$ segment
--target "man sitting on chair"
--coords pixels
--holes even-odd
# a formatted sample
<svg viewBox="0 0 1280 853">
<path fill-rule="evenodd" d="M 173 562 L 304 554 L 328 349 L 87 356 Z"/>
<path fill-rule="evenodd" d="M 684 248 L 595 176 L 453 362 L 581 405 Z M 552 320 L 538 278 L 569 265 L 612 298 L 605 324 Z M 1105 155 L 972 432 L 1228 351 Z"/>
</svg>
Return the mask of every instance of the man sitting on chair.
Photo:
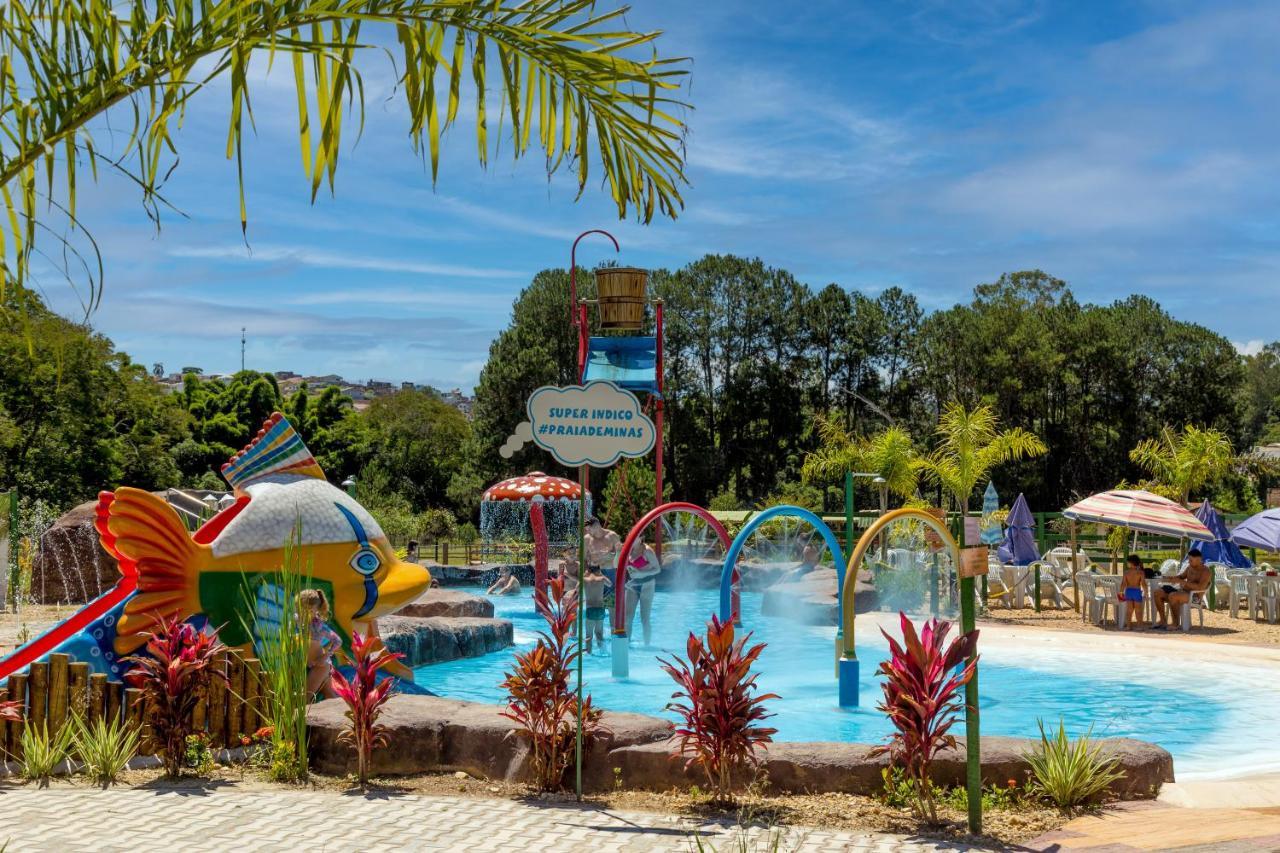
<svg viewBox="0 0 1280 853">
<path fill-rule="evenodd" d="M 1161 630 L 1166 629 L 1166 603 L 1170 609 L 1169 622 L 1181 614 L 1181 608 L 1190 601 L 1191 593 L 1206 591 L 1210 584 L 1211 572 L 1205 564 L 1201 552 L 1193 548 L 1188 553 L 1188 565 L 1181 573 L 1168 579 L 1177 583 L 1181 588 L 1170 583 L 1162 585 L 1155 590 L 1154 599 L 1158 620 L 1152 629 Z"/>
</svg>

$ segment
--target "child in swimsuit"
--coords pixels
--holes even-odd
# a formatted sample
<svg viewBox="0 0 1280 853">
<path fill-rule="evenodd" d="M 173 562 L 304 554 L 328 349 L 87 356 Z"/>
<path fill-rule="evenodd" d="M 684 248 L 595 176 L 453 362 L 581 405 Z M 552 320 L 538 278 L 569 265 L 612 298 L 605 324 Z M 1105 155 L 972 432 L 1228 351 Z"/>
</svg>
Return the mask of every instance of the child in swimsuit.
<svg viewBox="0 0 1280 853">
<path fill-rule="evenodd" d="M 1146 577 L 1141 559 L 1136 555 L 1130 555 L 1127 559 L 1121 587 L 1120 596 L 1126 607 L 1126 626 L 1131 630 L 1141 627 L 1143 619 L 1143 606 Z"/>
<path fill-rule="evenodd" d="M 337 697 L 331 683 L 333 659 L 341 647 L 341 639 L 328 624 L 330 609 L 327 597 L 321 589 L 304 589 L 298 593 L 295 604 L 299 622 L 307 627 L 309 639 L 307 687 L 308 695 L 315 700 Z"/>
<path fill-rule="evenodd" d="M 584 617 L 586 621 L 584 627 L 586 642 L 586 652 L 591 654 L 594 642 L 602 652 L 605 638 L 604 625 L 606 610 L 604 604 L 605 578 L 599 566 L 589 566 L 583 580 L 584 596 Z"/>
</svg>

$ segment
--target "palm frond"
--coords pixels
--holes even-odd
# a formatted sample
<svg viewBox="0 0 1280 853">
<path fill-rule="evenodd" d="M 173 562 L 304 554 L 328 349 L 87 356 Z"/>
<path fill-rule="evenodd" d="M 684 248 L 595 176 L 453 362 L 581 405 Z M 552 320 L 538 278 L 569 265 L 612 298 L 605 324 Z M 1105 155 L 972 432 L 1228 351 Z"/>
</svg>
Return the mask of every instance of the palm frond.
<svg viewBox="0 0 1280 853">
<path fill-rule="evenodd" d="M 468 83 L 473 97 L 478 158 L 483 166 L 506 136 L 514 159 L 540 148 L 549 174 L 570 168 L 581 196 L 597 162 L 621 218 L 632 215 L 647 223 L 657 214 L 675 217 L 682 206 L 684 103 L 678 96 L 687 62 L 657 54 L 658 32 L 632 32 L 623 21 L 627 6 L 599 12 L 593 0 L 131 0 L 12 0 L 0 7 L 0 182 L 7 220 L 0 229 L 1 299 L 10 280 L 25 285 L 44 215 L 61 208 L 71 229 L 82 229 L 76 214 L 77 184 L 84 166 L 95 180 L 101 167 L 121 172 L 140 188 L 144 210 L 158 224 L 165 203 L 162 189 L 178 161 L 173 129 L 181 123 L 193 96 L 219 78 L 230 78 L 226 156 L 236 164 L 242 230 L 248 227 L 242 140 L 254 123 L 251 94 L 254 65 L 287 54 L 297 95 L 300 160 L 314 199 L 323 185 L 333 191 L 344 131 L 358 135 L 364 120 L 363 57 L 392 53 L 383 43 L 394 37 L 398 52 L 397 84 L 408 110 L 411 148 L 430 164 L 433 181 L 438 174 L 443 134 L 455 122 Z M 95 121 L 117 115 L 109 149 L 100 148 L 92 131 Z M 89 309 L 101 299 L 101 274 L 90 282 Z M 491 88 L 500 95 L 497 111 L 491 100 Z"/>
</svg>

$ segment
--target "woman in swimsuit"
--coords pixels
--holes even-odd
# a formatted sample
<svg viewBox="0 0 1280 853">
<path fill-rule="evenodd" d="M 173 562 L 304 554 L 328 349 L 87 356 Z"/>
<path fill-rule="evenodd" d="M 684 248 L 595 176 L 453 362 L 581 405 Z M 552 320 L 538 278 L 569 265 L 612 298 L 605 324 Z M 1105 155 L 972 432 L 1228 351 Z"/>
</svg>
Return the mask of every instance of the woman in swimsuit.
<svg viewBox="0 0 1280 853">
<path fill-rule="evenodd" d="M 627 558 L 626 569 L 626 620 L 628 636 L 633 636 L 633 626 L 637 603 L 640 610 L 645 646 L 651 645 L 651 616 L 652 602 L 658 574 L 662 571 L 662 566 L 653 550 L 645 546 L 638 538 L 633 545 Z"/>
</svg>

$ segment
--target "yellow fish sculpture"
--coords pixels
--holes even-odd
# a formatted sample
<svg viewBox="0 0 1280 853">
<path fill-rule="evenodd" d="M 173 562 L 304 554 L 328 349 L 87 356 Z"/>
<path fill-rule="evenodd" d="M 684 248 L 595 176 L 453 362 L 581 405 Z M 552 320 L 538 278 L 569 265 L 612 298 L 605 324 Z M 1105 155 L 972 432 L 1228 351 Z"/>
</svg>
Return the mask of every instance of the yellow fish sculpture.
<svg viewBox="0 0 1280 853">
<path fill-rule="evenodd" d="M 355 499 L 328 482 L 315 459 L 285 417 L 274 412 L 251 443 L 222 467 L 224 477 L 234 490 L 236 500 L 190 535 L 176 512 L 166 501 L 146 491 L 126 487 L 100 494 L 95 524 L 104 548 L 119 561 L 122 577 L 116 587 L 0 663 L 0 678 L 54 651 L 66 652 L 113 676 L 121 673 L 120 658 L 137 650 L 160 619 L 177 617 L 218 627 L 222 641 L 231 646 L 251 646 L 253 628 L 294 603 L 283 601 L 278 577 L 288 557 L 293 570 L 307 576 L 306 585 L 324 591 L 331 602 L 333 624 L 348 649 L 353 630 L 368 633 L 371 620 L 390 614 L 426 591 L 432 579 L 425 567 L 399 561 L 378 523 Z M 404 678 L 411 673 L 398 665 L 392 671 Z"/>
</svg>

